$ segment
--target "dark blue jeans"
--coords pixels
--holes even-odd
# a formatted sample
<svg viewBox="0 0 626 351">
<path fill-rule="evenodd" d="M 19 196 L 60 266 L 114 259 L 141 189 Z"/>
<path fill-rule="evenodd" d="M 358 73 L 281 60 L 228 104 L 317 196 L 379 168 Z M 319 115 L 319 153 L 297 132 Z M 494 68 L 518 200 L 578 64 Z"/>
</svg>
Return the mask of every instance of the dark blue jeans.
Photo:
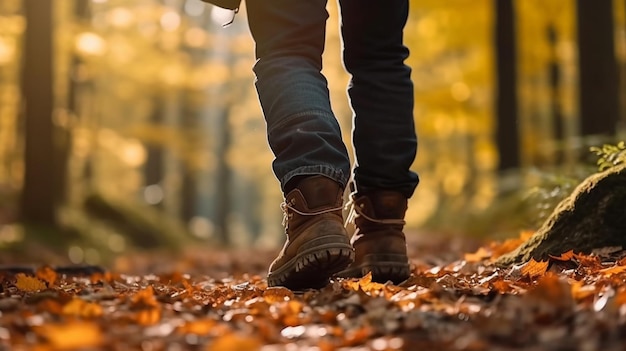
<svg viewBox="0 0 626 351">
<path fill-rule="evenodd" d="M 250 30 L 256 43 L 257 62 L 254 67 L 258 95 L 267 124 L 268 141 L 275 156 L 273 169 L 283 188 L 293 177 L 312 174 L 323 174 L 346 186 L 350 176 L 350 160 L 336 119 L 331 109 L 326 79 L 321 73 L 327 15 L 326 6 L 327 0 L 246 0 Z M 417 141 L 413 117 L 413 86 L 410 76 L 411 70 L 404 62 L 409 53 L 403 42 L 403 31 L 408 15 L 408 0 L 339 0 L 342 21 L 343 57 L 345 68 L 352 76 L 348 91 L 353 112 L 353 144 L 355 152 L 354 183 L 359 194 L 378 189 L 397 190 L 410 198 L 418 182 L 418 175 L 409 169 L 416 155 Z"/>
</svg>

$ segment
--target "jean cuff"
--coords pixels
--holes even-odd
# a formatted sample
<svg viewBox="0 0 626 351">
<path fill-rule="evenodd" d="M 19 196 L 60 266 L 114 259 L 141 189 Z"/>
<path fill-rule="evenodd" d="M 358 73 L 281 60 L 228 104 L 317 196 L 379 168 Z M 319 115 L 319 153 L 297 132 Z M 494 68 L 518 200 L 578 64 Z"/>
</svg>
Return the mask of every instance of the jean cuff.
<svg viewBox="0 0 626 351">
<path fill-rule="evenodd" d="M 285 190 L 285 186 L 293 177 L 305 175 L 322 175 L 332 179 L 340 184 L 344 190 L 348 181 L 348 176 L 341 169 L 337 169 L 329 165 L 315 165 L 313 166 L 305 166 L 299 167 L 287 173 L 280 181 L 281 185 L 281 189 Z"/>
</svg>

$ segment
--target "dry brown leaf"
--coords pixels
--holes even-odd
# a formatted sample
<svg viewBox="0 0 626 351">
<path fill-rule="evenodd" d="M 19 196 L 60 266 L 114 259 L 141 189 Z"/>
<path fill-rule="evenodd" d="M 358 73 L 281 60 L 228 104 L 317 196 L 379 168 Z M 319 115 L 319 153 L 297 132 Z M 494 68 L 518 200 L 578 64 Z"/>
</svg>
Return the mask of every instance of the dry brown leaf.
<svg viewBox="0 0 626 351">
<path fill-rule="evenodd" d="M 529 290 L 529 295 L 551 303 L 552 305 L 559 306 L 569 306 L 572 302 L 571 287 L 569 283 L 559 278 L 559 276 L 551 272 L 547 272 L 540 277 L 536 285 Z"/>
<path fill-rule="evenodd" d="M 216 328 L 218 325 L 217 321 L 210 319 L 200 319 L 186 322 L 185 324 L 181 325 L 177 328 L 177 332 L 181 334 L 207 335 L 211 333 L 215 334 Z"/>
<path fill-rule="evenodd" d="M 546 273 L 550 261 L 537 261 L 533 258 L 523 266 L 521 270 L 522 275 L 527 275 L 531 278 L 537 277 L 542 275 Z"/>
<path fill-rule="evenodd" d="M 367 293 L 383 293 L 386 285 L 378 283 L 372 281 L 372 275 L 370 271 L 369 273 L 364 276 L 358 280 L 350 279 L 352 280 L 344 280 L 343 283 L 344 287 L 350 290 L 358 291 L 361 290 Z"/>
<path fill-rule="evenodd" d="M 62 313 L 66 315 L 70 315 L 79 316 L 85 318 L 92 318 L 101 316 L 103 313 L 103 309 L 99 304 L 91 302 L 86 301 L 80 298 L 73 298 L 71 301 L 64 305 L 62 309 Z"/>
<path fill-rule="evenodd" d="M 132 296 L 131 301 L 134 307 L 154 307 L 158 306 L 158 302 L 154 293 L 154 288 L 150 285 L 144 289 L 137 292 Z"/>
<path fill-rule="evenodd" d="M 511 291 L 511 288 L 510 283 L 507 282 L 503 280 L 497 280 L 492 283 L 493 288 L 500 293 L 507 293 Z"/>
<path fill-rule="evenodd" d="M 48 324 L 35 328 L 36 333 L 46 339 L 52 348 L 56 350 L 63 350 L 86 349 L 100 346 L 104 339 L 100 328 L 96 323 L 81 321 L 72 321 L 61 324 Z"/>
<path fill-rule="evenodd" d="M 44 281 L 49 284 L 48 285 L 49 287 L 53 286 L 57 279 L 57 273 L 51 267 L 46 265 L 41 267 L 37 269 L 36 273 L 36 277 Z"/>
<path fill-rule="evenodd" d="M 344 346 L 354 346 L 362 344 L 367 339 L 374 334 L 374 330 L 370 327 L 362 327 L 357 329 L 353 329 L 346 332 L 344 340 Z"/>
<path fill-rule="evenodd" d="M 572 251 L 574 250 L 570 250 L 566 252 L 561 254 L 560 256 L 556 256 L 550 255 L 551 258 L 560 261 L 569 261 L 573 258 L 575 257 L 575 253 Z"/>
<path fill-rule="evenodd" d="M 157 308 L 148 308 L 137 311 L 135 315 L 135 321 L 139 324 L 144 326 L 148 326 L 157 324 L 161 319 L 161 310 Z"/>
<path fill-rule="evenodd" d="M 266 302 L 271 304 L 272 303 L 288 301 L 294 298 L 294 293 L 290 290 L 286 288 L 282 287 L 271 287 L 266 289 L 263 293 L 263 297 Z"/>
<path fill-rule="evenodd" d="M 576 253 L 575 255 L 574 253 L 574 258 L 578 261 L 580 266 L 586 267 L 598 270 L 603 268 L 601 267 L 603 267 L 600 260 L 598 256 L 582 254 L 583 253 Z"/>
<path fill-rule="evenodd" d="M 263 343 L 260 339 L 250 336 L 232 333 L 228 333 L 219 337 L 212 343 L 207 346 L 206 351 L 253 351 L 260 350 L 263 345 Z"/>
<path fill-rule="evenodd" d="M 576 281 L 570 282 L 571 290 L 571 294 L 574 299 L 578 301 L 582 300 L 590 296 L 593 296 L 596 292 L 598 288 L 594 285 L 587 285 L 582 281 Z"/>
<path fill-rule="evenodd" d="M 34 292 L 46 289 L 47 287 L 45 283 L 41 280 L 36 277 L 27 275 L 23 273 L 19 273 L 15 275 L 16 281 L 15 286 L 19 289 L 26 292 Z"/>
<path fill-rule="evenodd" d="M 599 270 L 603 275 L 607 277 L 626 271 L 626 266 L 621 266 L 617 265 L 615 266 Z"/>
<path fill-rule="evenodd" d="M 615 297 L 615 304 L 618 306 L 626 305 L 626 287 L 622 287 L 617 293 Z"/>
<path fill-rule="evenodd" d="M 491 257 L 492 253 L 491 251 L 483 247 L 480 247 L 476 252 L 472 253 L 465 253 L 464 256 L 465 261 L 472 263 L 480 262 Z"/>
<path fill-rule="evenodd" d="M 508 239 L 503 242 L 499 243 L 490 243 L 490 249 L 492 253 L 491 260 L 494 260 L 505 254 L 506 254 L 514 250 L 523 243 L 523 240 L 516 238 L 512 239 Z"/>
</svg>

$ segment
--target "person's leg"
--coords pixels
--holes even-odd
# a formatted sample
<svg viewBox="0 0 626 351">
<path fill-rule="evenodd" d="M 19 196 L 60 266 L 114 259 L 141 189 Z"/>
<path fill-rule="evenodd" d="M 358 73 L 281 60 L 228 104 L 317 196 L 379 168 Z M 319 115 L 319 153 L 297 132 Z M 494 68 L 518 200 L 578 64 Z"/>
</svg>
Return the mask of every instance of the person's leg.
<svg viewBox="0 0 626 351">
<path fill-rule="evenodd" d="M 344 45 L 344 62 L 347 70 L 352 76 L 348 91 L 352 108 L 355 114 L 354 118 L 353 141 L 356 157 L 354 177 L 358 192 L 365 192 L 369 189 L 391 189 L 400 191 L 407 199 L 412 195 L 418 182 L 418 176 L 409 169 L 416 155 L 417 139 L 414 127 L 413 113 L 414 97 L 413 86 L 410 75 L 412 71 L 404 62 L 410 52 L 403 44 L 403 31 L 408 15 L 408 0 L 340 0 L 342 19 L 342 34 Z"/>
<path fill-rule="evenodd" d="M 355 262 L 342 274 L 346 276 L 360 276 L 371 271 L 374 280 L 383 282 L 391 280 L 397 283 L 409 277 L 410 269 L 403 230 L 407 201 L 412 195 L 418 183 L 418 175 L 409 169 L 416 155 L 417 139 L 414 127 L 413 112 L 414 97 L 410 69 L 404 62 L 409 53 L 403 42 L 403 31 L 408 15 L 408 0 L 339 0 L 341 7 L 345 67 L 352 76 L 348 91 L 354 114 L 353 142 L 356 158 L 353 177 L 356 188 L 353 197 L 353 212 L 356 229 L 352 241 L 356 254 Z"/>
<path fill-rule="evenodd" d="M 321 174 L 331 178 L 345 188 L 350 172 L 350 162 L 345 145 L 342 140 L 339 125 L 331 109 L 326 78 L 321 74 L 325 35 L 325 26 L 328 15 L 326 9 L 326 0 L 295 1 L 291 0 L 247 0 L 247 7 L 250 30 L 255 41 L 257 61 L 254 68 L 257 79 L 256 86 L 259 98 L 267 124 L 269 144 L 276 158 L 273 163 L 273 169 L 284 190 L 291 179 L 302 175 Z"/>
<path fill-rule="evenodd" d="M 342 140 L 339 125 L 331 110 L 326 80 L 320 72 L 322 67 L 321 57 L 324 47 L 326 18 L 326 0 L 247 0 L 247 7 L 250 29 L 256 44 L 257 63 L 254 68 L 257 78 L 256 85 L 259 98 L 267 124 L 268 140 L 275 157 L 273 169 L 285 194 L 283 208 L 285 212 L 287 240 L 280 254 L 269 267 L 268 286 L 282 285 L 294 289 L 318 287 L 326 284 L 330 276 L 348 266 L 353 261 L 354 253 L 343 225 L 342 215 L 343 193 L 350 170 L 350 163 L 345 145 Z"/>
</svg>

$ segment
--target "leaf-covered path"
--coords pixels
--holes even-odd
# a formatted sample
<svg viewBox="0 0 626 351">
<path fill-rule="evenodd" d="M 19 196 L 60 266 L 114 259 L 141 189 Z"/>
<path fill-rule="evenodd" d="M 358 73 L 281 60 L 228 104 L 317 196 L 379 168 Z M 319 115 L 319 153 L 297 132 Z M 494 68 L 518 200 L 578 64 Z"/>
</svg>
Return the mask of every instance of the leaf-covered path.
<svg viewBox="0 0 626 351">
<path fill-rule="evenodd" d="M 110 272 L 86 269 L 57 269 L 42 265 L 30 269 L 0 269 L 0 349 L 23 350 L 300 350 L 587 350 L 623 350 L 626 345 L 626 259 L 622 251 L 609 248 L 590 255 L 577 255 L 569 252 L 545 262 L 534 262 L 502 269 L 489 264 L 493 259 L 518 244 L 523 239 L 514 239 L 501 243 L 489 243 L 470 253 L 456 252 L 451 241 L 422 250 L 430 254 L 414 254 L 414 275 L 400 286 L 374 283 L 367 276 L 359 280 L 338 280 L 321 290 L 293 292 L 283 288 L 268 288 L 262 274 L 271 254 L 206 251 L 201 255 L 190 255 L 164 266 L 162 257 L 125 258 Z M 150 274 L 124 274 L 143 271 Z"/>
</svg>

